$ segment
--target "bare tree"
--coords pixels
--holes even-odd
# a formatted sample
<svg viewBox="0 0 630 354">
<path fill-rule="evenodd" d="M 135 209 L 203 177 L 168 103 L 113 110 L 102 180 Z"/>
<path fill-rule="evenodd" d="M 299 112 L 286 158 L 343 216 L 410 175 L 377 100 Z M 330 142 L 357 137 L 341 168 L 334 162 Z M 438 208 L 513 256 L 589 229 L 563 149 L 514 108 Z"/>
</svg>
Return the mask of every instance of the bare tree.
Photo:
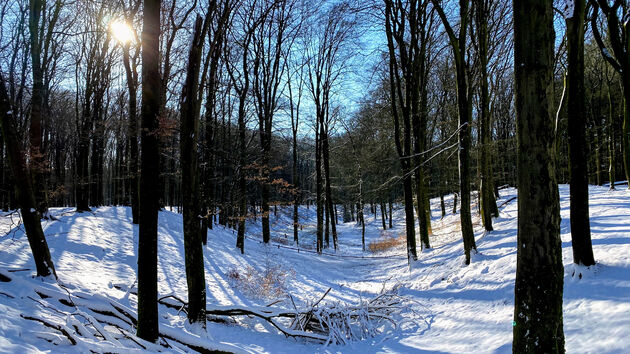
<svg viewBox="0 0 630 354">
<path fill-rule="evenodd" d="M 139 217 L 138 268 L 137 272 L 138 282 L 138 309 L 137 334 L 140 338 L 153 342 L 158 339 L 157 274 L 157 252 L 158 196 L 158 182 L 155 177 L 159 174 L 158 117 L 160 113 L 160 89 L 159 54 L 160 14 L 161 0 L 143 0 L 142 61 L 142 96 L 141 117 L 142 121 L 141 138 L 142 147 L 139 198 L 140 204 Z"/>
<path fill-rule="evenodd" d="M 255 103 L 255 108 L 259 123 L 259 138 L 261 146 L 261 161 L 260 168 L 261 188 L 262 226 L 263 242 L 268 243 L 270 239 L 269 210 L 270 188 L 271 183 L 270 176 L 271 169 L 270 160 L 273 118 L 278 108 L 278 103 L 282 90 L 281 84 L 286 67 L 284 52 L 289 50 L 295 38 L 297 28 L 294 13 L 296 0 L 263 0 L 260 4 L 267 13 L 254 33 L 253 40 L 253 82 L 252 91 Z"/>
<path fill-rule="evenodd" d="M 459 148 L 458 152 L 459 166 L 460 198 L 461 198 L 460 215 L 461 226 L 465 255 L 465 263 L 470 265 L 470 252 L 477 249 L 471 220 L 470 179 L 471 119 L 471 98 L 470 71 L 466 56 L 468 34 L 470 17 L 469 0 L 459 0 L 459 33 L 455 32 L 448 19 L 440 3 L 436 0 L 431 0 L 445 28 L 454 55 L 455 63 L 457 87 L 457 97 L 459 121 Z"/>
<path fill-rule="evenodd" d="M 567 13 L 566 17 L 567 31 L 567 52 L 568 60 L 566 80 L 568 119 L 568 127 L 570 167 L 570 216 L 572 244 L 574 263 L 590 266 L 595 264 L 592 247 L 589 216 L 588 185 L 588 172 L 586 146 L 586 102 L 584 79 L 584 27 L 586 8 L 586 0 L 573 0 L 573 13 Z"/>
<path fill-rule="evenodd" d="M 544 0 L 514 0 L 514 60 L 518 146 L 518 218 L 517 259 L 513 337 L 513 353 L 543 352 L 564 353 L 562 302 L 564 272 L 560 234 L 560 210 L 558 188 L 555 173 L 553 91 L 554 45 L 553 11 L 552 2 Z"/>
<path fill-rule="evenodd" d="M 48 276 L 52 274 L 57 277 L 50 253 L 41 225 L 39 212 L 35 209 L 36 204 L 33 187 L 30 178 L 16 178 L 16 191 L 21 211 L 22 218 L 31 250 L 33 254 L 38 276 Z M 7 148 L 7 157 L 13 176 L 29 176 L 29 170 L 26 164 L 26 161 L 15 126 L 15 121 L 13 117 L 12 108 L 6 89 L 5 82 L 1 72 L 0 73 L 0 123 L 4 142 Z"/>
<path fill-rule="evenodd" d="M 201 323 L 205 328 L 205 314 L 206 300 L 202 242 L 201 241 L 199 213 L 199 171 L 198 164 L 199 108 L 198 97 L 200 65 L 204 42 L 210 25 L 211 13 L 207 12 L 205 21 L 198 15 L 195 24 L 189 54 L 186 79 L 182 92 L 180 104 L 181 119 L 180 132 L 180 159 L 182 174 L 183 212 L 184 224 L 184 239 L 186 274 L 188 289 L 188 316 L 189 322 Z"/>
<path fill-rule="evenodd" d="M 315 108 L 316 154 L 315 153 L 317 216 L 317 250 L 321 253 L 323 249 L 324 209 L 327 208 L 328 221 L 331 225 L 334 247 L 337 248 L 337 232 L 334 218 L 330 218 L 334 210 L 332 197 L 329 161 L 329 144 L 328 135 L 333 118 L 330 112 L 331 98 L 333 87 L 340 79 L 346 67 L 343 47 L 351 36 L 354 21 L 349 3 L 341 2 L 333 5 L 318 16 L 314 18 L 314 23 L 309 24 L 313 32 L 307 33 L 308 38 L 305 44 L 306 66 L 308 78 L 307 83 L 307 88 L 313 100 Z"/>
</svg>

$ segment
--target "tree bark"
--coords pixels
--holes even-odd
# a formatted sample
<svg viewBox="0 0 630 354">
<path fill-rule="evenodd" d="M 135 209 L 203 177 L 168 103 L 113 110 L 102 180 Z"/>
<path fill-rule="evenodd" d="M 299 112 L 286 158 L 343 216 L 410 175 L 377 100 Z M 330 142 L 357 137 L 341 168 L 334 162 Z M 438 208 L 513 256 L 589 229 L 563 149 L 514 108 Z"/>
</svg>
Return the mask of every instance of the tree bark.
<svg viewBox="0 0 630 354">
<path fill-rule="evenodd" d="M 323 150 L 322 152 L 324 172 L 325 182 L 326 206 L 327 214 L 330 215 L 326 218 L 329 220 L 333 241 L 333 245 L 335 250 L 337 250 L 337 235 L 335 214 L 331 188 L 330 169 L 329 147 L 328 136 L 328 123 L 325 124 L 325 129 L 322 141 L 322 146 Z M 328 243 L 328 237 L 327 239 L 327 245 Z"/>
<path fill-rule="evenodd" d="M 589 266 L 595 264 L 592 247 L 589 216 L 588 183 L 588 157 L 586 151 L 586 112 L 584 78 L 584 40 L 585 0 L 574 0 L 574 12 L 572 17 L 566 19 L 567 31 L 567 53 L 568 61 L 566 82 L 567 86 L 567 98 L 570 177 L 570 217 L 572 244 L 574 263 Z"/>
<path fill-rule="evenodd" d="M 160 111 L 160 75 L 159 68 L 160 64 L 159 45 L 161 0 L 143 0 L 144 17 L 142 35 L 142 96 L 141 117 L 142 121 L 141 138 L 142 151 L 141 155 L 139 199 L 140 206 L 139 215 L 138 272 L 138 315 L 137 336 L 150 342 L 154 342 L 158 340 L 157 272 L 157 228 L 160 191 L 158 177 L 160 172 L 159 168 L 160 156 L 159 158 L 158 118 Z"/>
<path fill-rule="evenodd" d="M 54 266 L 46 240 L 41 225 L 39 212 L 35 209 L 36 203 L 32 184 L 30 178 L 15 178 L 15 188 L 27 237 L 34 259 L 38 276 L 46 277 L 52 274 L 57 277 Z M 13 176 L 30 176 L 26 163 L 25 157 L 20 147 L 21 143 L 18 137 L 12 110 L 8 95 L 6 91 L 5 82 L 1 72 L 0 73 L 0 122 L 2 134 L 7 150 L 7 158 Z"/>
<path fill-rule="evenodd" d="M 44 147 L 42 143 L 43 135 L 42 129 L 44 96 L 45 92 L 41 59 L 42 40 L 45 39 L 40 37 L 40 26 L 42 10 L 46 3 L 41 0 L 30 0 L 29 23 L 31 64 L 33 80 L 33 86 L 31 98 L 31 108 L 29 132 L 29 136 L 31 167 L 31 171 L 36 202 L 36 208 L 41 216 L 46 217 L 48 209 L 46 178 L 45 180 L 46 161 Z"/>
<path fill-rule="evenodd" d="M 128 89 L 129 91 L 129 120 L 128 129 L 129 163 L 128 167 L 130 194 L 131 198 L 132 220 L 132 224 L 138 224 L 139 205 L 138 184 L 138 156 L 137 101 L 137 89 L 138 77 L 135 62 L 133 68 L 130 62 L 129 45 L 123 46 L 123 61 L 125 69 Z"/>
<path fill-rule="evenodd" d="M 200 231 L 200 222 L 198 215 L 200 210 L 199 195 L 198 141 L 199 130 L 198 103 L 199 76 L 201 56 L 205 36 L 205 32 L 202 28 L 202 18 L 197 16 L 194 29 L 192 42 L 189 53 L 186 79 L 181 98 L 180 109 L 181 115 L 180 138 L 180 158 L 182 178 L 185 264 L 188 289 L 188 319 L 190 323 L 200 323 L 205 327 L 206 317 L 205 313 L 206 297 L 202 242 Z"/>
<path fill-rule="evenodd" d="M 514 0 L 514 7 L 516 119 L 517 123 L 518 170 L 518 217 L 517 260 L 513 338 L 513 353 L 547 352 L 564 353 L 562 301 L 564 272 L 560 236 L 560 215 L 558 187 L 555 174 L 553 91 L 554 45 L 553 10 L 551 1 L 541 0 Z"/>
<path fill-rule="evenodd" d="M 481 197 L 480 210 L 482 221 L 486 231 L 493 231 L 492 220 L 493 212 L 496 208 L 496 201 L 494 197 L 491 165 L 490 146 L 491 140 L 489 102 L 488 74 L 487 70 L 488 60 L 488 17 L 489 11 L 488 4 L 488 0 L 474 0 L 477 35 L 477 39 L 480 79 L 479 115 L 480 127 L 480 174 L 480 195 Z"/>
</svg>

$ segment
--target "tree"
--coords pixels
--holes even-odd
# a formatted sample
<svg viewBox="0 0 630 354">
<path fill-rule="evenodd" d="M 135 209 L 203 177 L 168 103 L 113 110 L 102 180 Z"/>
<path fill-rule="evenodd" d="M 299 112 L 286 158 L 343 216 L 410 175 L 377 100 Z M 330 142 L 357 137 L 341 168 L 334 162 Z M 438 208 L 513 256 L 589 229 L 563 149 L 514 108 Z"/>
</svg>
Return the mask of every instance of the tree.
<svg viewBox="0 0 630 354">
<path fill-rule="evenodd" d="M 46 116 L 45 107 L 49 81 L 45 79 L 46 71 L 50 71 L 51 63 L 53 56 L 50 47 L 55 45 L 53 35 L 64 2 L 56 1 L 52 8 L 47 8 L 46 1 L 38 0 L 29 0 L 29 18 L 30 48 L 33 84 L 31 99 L 31 108 L 29 134 L 31 169 L 37 206 L 36 207 L 42 217 L 47 218 L 48 210 L 48 202 L 46 178 L 46 157 L 43 142 L 44 135 L 43 128 L 43 122 Z"/>
<path fill-rule="evenodd" d="M 459 148 L 458 152 L 459 166 L 460 197 L 461 199 L 460 214 L 461 228 L 465 254 L 465 263 L 470 265 L 470 256 L 471 250 L 476 250 L 476 246 L 472 224 L 470 204 L 470 178 L 471 118 L 471 92 L 469 67 L 466 60 L 467 38 L 470 13 L 469 8 L 469 0 L 459 0 L 459 12 L 460 18 L 459 31 L 457 35 L 449 22 L 443 9 L 437 0 L 432 0 L 434 6 L 444 25 L 454 55 L 456 72 L 458 113 L 459 121 Z"/>
<path fill-rule="evenodd" d="M 259 122 L 259 137 L 261 148 L 261 181 L 262 233 L 264 242 L 268 243 L 270 239 L 269 210 L 270 188 L 270 174 L 271 170 L 270 161 L 273 119 L 278 107 L 278 102 L 281 91 L 281 81 L 287 67 L 284 52 L 290 49 L 295 37 L 295 28 L 293 24 L 295 0 L 267 0 L 260 3 L 266 13 L 261 22 L 257 27 L 253 39 L 253 84 L 252 91 L 254 98 L 256 114 Z"/>
<path fill-rule="evenodd" d="M 185 261 L 188 290 L 188 318 L 189 322 L 201 323 L 205 328 L 206 316 L 206 295 L 202 243 L 200 230 L 200 221 L 198 217 L 200 209 L 199 202 L 199 175 L 198 160 L 199 110 L 198 96 L 200 64 L 203 47 L 211 19 L 209 11 L 205 21 L 198 15 L 196 19 L 191 46 L 189 52 L 186 81 L 182 91 L 180 106 L 181 121 L 180 132 L 180 161 L 182 173 L 182 183 Z"/>
<path fill-rule="evenodd" d="M 298 135 L 300 120 L 300 107 L 302 102 L 302 98 L 304 82 L 304 62 L 299 62 L 295 71 L 287 70 L 287 84 L 292 136 L 292 182 L 294 190 L 293 209 L 293 221 L 294 241 L 297 245 L 299 242 L 298 232 L 299 224 L 299 205 L 301 197 L 300 189 L 301 185 L 299 181 L 298 168 Z M 297 86 L 295 96 L 293 92 L 293 85 L 292 81 L 295 76 L 297 80 Z M 287 61 L 288 63 L 291 51 L 287 51 Z"/>
<path fill-rule="evenodd" d="M 331 218 L 334 208 L 332 196 L 329 155 L 329 142 L 328 138 L 333 119 L 330 111 L 332 91 L 335 85 L 342 75 L 346 66 L 343 50 L 343 46 L 351 36 L 354 20 L 351 16 L 350 5 L 344 1 L 333 5 L 315 18 L 315 23 L 310 24 L 314 32 L 308 33 L 309 38 L 305 48 L 307 76 L 308 74 L 307 88 L 312 97 L 315 108 L 315 143 L 316 193 L 317 215 L 317 249 L 320 254 L 323 250 L 324 208 L 326 208 L 328 217 L 326 222 L 332 227 L 333 243 L 336 250 L 337 236 L 336 227 L 334 218 Z M 327 246 L 329 242 L 327 237 Z"/>
<path fill-rule="evenodd" d="M 588 0 L 593 9 L 592 15 L 590 19 L 593 35 L 601 51 L 603 58 L 620 74 L 623 89 L 624 101 L 623 130 L 622 135 L 623 161 L 625 169 L 626 179 L 630 181 L 630 48 L 628 44 L 629 34 L 626 20 L 621 21 L 619 17 L 620 13 L 626 14 L 629 5 L 627 0 L 614 0 L 611 6 L 607 0 Z M 598 18 L 600 10 L 606 18 L 606 26 L 608 37 L 612 51 L 609 50 L 600 33 Z"/>
<path fill-rule="evenodd" d="M 586 0 L 571 0 L 573 8 L 566 9 L 567 41 L 567 52 L 568 60 L 566 80 L 568 119 L 568 128 L 570 167 L 570 216 L 572 244 L 574 263 L 590 266 L 595 264 L 592 248 L 589 215 L 588 175 L 586 145 L 586 101 L 584 81 L 584 29 Z"/>
<path fill-rule="evenodd" d="M 554 43 L 553 13 L 552 2 L 544 0 L 514 0 L 514 59 L 518 148 L 518 226 L 513 339 L 513 353 L 549 352 L 562 353 L 564 349 L 562 302 L 564 272 L 561 249 L 559 196 L 555 173 L 553 89 Z"/>
<path fill-rule="evenodd" d="M 52 274 L 57 277 L 54 266 L 46 240 L 41 225 L 39 212 L 35 209 L 36 205 L 35 197 L 33 187 L 30 178 L 16 178 L 15 183 L 18 202 L 21 210 L 21 214 L 28 240 L 34 259 L 38 276 L 46 277 Z M 26 164 L 25 156 L 21 150 L 21 144 L 16 130 L 10 101 L 7 93 L 4 79 L 0 71 L 0 121 L 2 137 L 7 148 L 7 157 L 13 176 L 29 176 L 29 170 Z"/>
<path fill-rule="evenodd" d="M 411 153 L 412 117 L 412 110 L 417 113 L 419 94 L 419 75 L 418 70 L 420 61 L 424 59 L 418 46 L 413 44 L 418 42 L 418 23 L 419 1 L 409 1 L 407 6 L 401 1 L 385 0 L 385 21 L 389 58 L 390 97 L 394 124 L 394 140 L 402 169 L 406 227 L 407 252 L 409 260 L 417 261 L 417 255 L 415 233 L 415 220 L 413 212 L 412 165 Z M 427 238 L 422 240 L 425 247 L 430 247 L 427 234 Z M 402 122 L 402 142 L 401 139 L 401 120 Z M 410 33 L 405 32 L 408 26 Z"/>
<path fill-rule="evenodd" d="M 475 14 L 476 40 L 479 71 L 479 84 L 480 88 L 479 99 L 479 107 L 480 147 L 480 194 L 481 198 L 480 212 L 485 231 L 493 231 L 492 220 L 493 211 L 497 209 L 493 188 L 494 184 L 493 180 L 490 149 L 491 135 L 490 102 L 488 76 L 488 51 L 489 43 L 488 18 L 490 15 L 490 6 L 493 0 L 473 0 L 473 6 Z"/>
<path fill-rule="evenodd" d="M 132 56 L 131 51 L 131 41 L 122 44 L 123 56 L 123 60 L 129 97 L 128 108 L 128 119 L 127 144 L 129 153 L 128 162 L 128 182 L 132 215 L 132 224 L 138 224 L 139 210 L 138 177 L 138 164 L 139 160 L 137 102 L 138 78 L 138 58 L 140 54 L 140 48 L 136 44 Z M 128 23 L 131 23 L 139 9 L 141 2 L 137 0 L 133 0 L 128 9 L 125 9 L 125 18 Z"/>
<path fill-rule="evenodd" d="M 160 16 L 161 0 L 143 0 L 142 61 L 142 86 L 141 93 L 142 97 L 141 114 L 141 164 L 139 198 L 140 206 L 139 214 L 138 259 L 138 314 L 137 335 L 141 338 L 154 343 L 158 338 L 157 271 L 157 227 L 159 202 L 158 197 L 158 182 L 156 178 L 159 174 L 158 117 L 160 113 L 160 91 L 159 52 Z"/>
</svg>

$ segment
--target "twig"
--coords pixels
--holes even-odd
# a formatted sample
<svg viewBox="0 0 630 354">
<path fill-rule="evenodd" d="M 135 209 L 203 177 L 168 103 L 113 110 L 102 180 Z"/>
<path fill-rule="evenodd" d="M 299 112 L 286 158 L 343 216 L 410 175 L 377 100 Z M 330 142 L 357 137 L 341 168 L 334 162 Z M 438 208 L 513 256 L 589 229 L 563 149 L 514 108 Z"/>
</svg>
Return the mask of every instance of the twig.
<svg viewBox="0 0 630 354">
<path fill-rule="evenodd" d="M 42 319 L 29 316 L 26 316 L 22 314 L 20 316 L 25 319 L 42 323 L 44 325 L 47 327 L 52 328 L 59 331 L 65 336 L 66 336 L 73 346 L 77 344 L 77 342 L 73 337 L 63 326 L 54 324 L 46 321 Z"/>
</svg>

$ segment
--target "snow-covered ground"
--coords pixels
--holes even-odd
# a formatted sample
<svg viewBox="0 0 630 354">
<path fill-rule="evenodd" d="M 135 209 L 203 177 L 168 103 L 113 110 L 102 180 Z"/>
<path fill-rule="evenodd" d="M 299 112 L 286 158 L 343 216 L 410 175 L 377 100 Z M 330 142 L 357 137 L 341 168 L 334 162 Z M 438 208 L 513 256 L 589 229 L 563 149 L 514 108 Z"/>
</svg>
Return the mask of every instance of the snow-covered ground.
<svg viewBox="0 0 630 354">
<path fill-rule="evenodd" d="M 330 288 L 323 302 L 353 304 L 396 286 L 407 306 L 401 313 L 393 314 L 396 327 L 384 326 L 382 333 L 372 338 L 344 345 L 324 345 L 285 337 L 266 322 L 253 318 L 237 318 L 229 324 L 208 322 L 207 334 L 187 325 L 184 314 L 160 305 L 160 330 L 176 337 L 226 350 L 260 353 L 353 352 L 511 352 L 514 282 L 516 263 L 517 204 L 515 189 L 501 190 L 500 215 L 494 222 L 495 231 L 484 234 L 476 214 L 474 219 L 478 252 L 469 266 L 463 266 L 463 251 L 457 215 L 448 214 L 440 221 L 439 200 L 432 200 L 433 222 L 432 249 L 423 251 L 409 270 L 403 245 L 381 253 L 362 252 L 361 228 L 353 223 L 339 224 L 339 251 L 328 249 L 322 256 L 314 254 L 315 214 L 313 209 L 301 208 L 300 253 L 292 241 L 291 208 L 280 208 L 277 216 L 272 216 L 272 246 L 261 245 L 259 220 L 249 222 L 244 256 L 235 250 L 236 233 L 220 226 L 209 232 L 205 256 L 208 307 L 225 306 L 256 307 L 274 302 L 273 306 L 294 309 L 287 295 L 271 292 L 267 298 L 241 281 L 248 274 L 270 272 L 278 277 L 283 292 L 290 294 L 299 309 L 317 300 Z M 132 313 L 136 309 L 135 284 L 137 226 L 132 226 L 130 209 L 122 207 L 102 207 L 89 214 L 76 215 L 70 208 L 52 210 L 58 220 L 43 223 L 59 279 L 59 285 L 48 279 L 32 278 L 34 265 L 25 235 L 16 227 L 17 215 L 0 217 L 0 279 L 11 278 L 0 283 L 0 352 L 55 351 L 131 352 L 140 347 L 127 337 L 135 331 L 125 322 L 117 324 L 129 331 L 121 334 L 106 326 L 100 329 L 107 342 L 98 333 L 80 304 L 111 310 L 111 303 Z M 602 187 L 590 187 L 592 239 L 597 265 L 588 269 L 573 267 L 570 236 L 568 186 L 561 186 L 563 256 L 565 265 L 564 326 L 567 353 L 622 352 L 630 348 L 630 195 L 624 185 L 614 192 Z M 181 215 L 164 210 L 159 217 L 159 294 L 186 298 Z M 394 210 L 394 229 L 383 231 L 380 218 L 366 211 L 366 244 L 384 236 L 397 236 L 404 232 L 403 210 Z M 41 318 L 77 334 L 77 345 L 73 346 L 63 333 L 28 318 Z M 71 307 L 51 302 L 55 295 L 63 294 L 76 305 Z M 165 349 L 140 342 L 152 352 Z M 446 201 L 448 210 L 453 209 L 450 196 Z M 184 349 L 171 341 L 173 351 Z M 34 290 L 52 297 L 38 296 Z"/>
</svg>

